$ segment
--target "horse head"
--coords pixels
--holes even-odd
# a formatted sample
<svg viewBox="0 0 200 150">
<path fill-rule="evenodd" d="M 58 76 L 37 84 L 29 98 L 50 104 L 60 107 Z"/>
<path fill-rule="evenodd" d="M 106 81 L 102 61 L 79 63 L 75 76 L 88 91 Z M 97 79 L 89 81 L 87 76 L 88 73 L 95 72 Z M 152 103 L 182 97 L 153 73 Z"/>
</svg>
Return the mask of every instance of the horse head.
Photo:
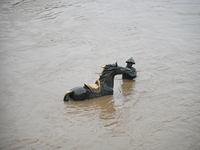
<svg viewBox="0 0 200 150">
<path fill-rule="evenodd" d="M 101 74 L 100 78 L 104 78 L 105 77 L 111 73 L 115 74 L 114 75 L 126 73 L 129 74 L 131 74 L 131 70 L 129 68 L 118 66 L 117 62 L 113 64 L 107 64 L 106 66 L 102 66 L 102 67 L 104 70 L 102 72 L 102 76 Z"/>
<path fill-rule="evenodd" d="M 123 74 L 124 73 L 131 74 L 131 69 L 124 67 L 118 66 L 117 61 L 115 64 L 116 68 L 115 69 L 116 74 Z"/>
</svg>

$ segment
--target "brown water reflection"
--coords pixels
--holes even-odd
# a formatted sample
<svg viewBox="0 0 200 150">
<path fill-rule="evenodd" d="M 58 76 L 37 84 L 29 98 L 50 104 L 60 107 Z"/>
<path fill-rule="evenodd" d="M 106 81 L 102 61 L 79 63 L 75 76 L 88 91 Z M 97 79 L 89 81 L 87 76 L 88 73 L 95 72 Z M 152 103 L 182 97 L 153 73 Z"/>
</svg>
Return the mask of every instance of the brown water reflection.
<svg viewBox="0 0 200 150">
<path fill-rule="evenodd" d="M 106 120 L 108 120 L 115 119 L 116 115 L 116 111 L 115 106 L 113 100 L 113 96 L 104 96 L 104 97 L 92 99 L 93 100 L 88 100 L 79 102 L 71 100 L 70 102 L 65 102 L 66 109 L 67 113 L 80 114 L 78 113 L 82 114 L 84 112 L 85 112 L 84 114 L 86 114 L 90 116 L 90 115 L 94 115 L 94 113 L 99 115 L 99 119 Z M 106 126 L 108 126 L 107 124 Z M 88 114 L 87 113 L 88 111 Z"/>
<path fill-rule="evenodd" d="M 134 94 L 135 80 L 122 80 L 122 82 L 121 87 L 123 96 L 125 96 L 126 98 L 126 96 Z"/>
</svg>

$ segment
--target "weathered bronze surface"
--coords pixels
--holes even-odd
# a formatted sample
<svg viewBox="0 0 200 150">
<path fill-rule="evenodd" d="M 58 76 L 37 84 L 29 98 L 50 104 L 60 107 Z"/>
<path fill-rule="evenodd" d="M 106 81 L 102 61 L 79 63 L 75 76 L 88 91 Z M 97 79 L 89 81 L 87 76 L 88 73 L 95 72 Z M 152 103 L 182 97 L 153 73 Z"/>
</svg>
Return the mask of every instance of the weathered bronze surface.
<svg viewBox="0 0 200 150">
<path fill-rule="evenodd" d="M 126 73 L 126 74 L 131 76 L 132 75 L 131 70 L 130 68 L 118 66 L 118 64 L 116 63 L 114 64 L 109 64 L 103 67 L 104 68 L 98 80 L 96 80 L 95 84 L 91 84 L 91 85 L 84 83 L 84 86 L 76 87 L 66 92 L 65 96 L 64 97 L 64 101 L 69 101 L 70 99 L 71 98 L 77 101 L 88 99 L 90 99 L 106 95 L 113 95 L 114 80 L 114 76 L 120 74 Z"/>
<path fill-rule="evenodd" d="M 135 62 L 132 57 L 126 61 L 127 65 L 126 68 L 129 68 L 131 70 L 131 74 L 123 73 L 122 78 L 123 79 L 127 79 L 132 80 L 137 77 L 137 72 L 135 68 L 131 66 L 134 64 L 135 64 Z"/>
</svg>

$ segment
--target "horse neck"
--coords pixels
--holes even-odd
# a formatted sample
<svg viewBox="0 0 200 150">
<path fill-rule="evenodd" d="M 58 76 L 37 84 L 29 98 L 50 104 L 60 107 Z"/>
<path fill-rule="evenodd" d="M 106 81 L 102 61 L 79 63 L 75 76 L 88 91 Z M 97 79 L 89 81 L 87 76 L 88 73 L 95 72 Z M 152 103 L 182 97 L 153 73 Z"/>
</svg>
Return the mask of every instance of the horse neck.
<svg viewBox="0 0 200 150">
<path fill-rule="evenodd" d="M 114 86 L 114 78 L 116 74 L 115 72 L 112 72 L 108 74 L 107 77 L 104 78 L 103 81 L 100 82 L 102 82 L 109 87 L 113 88 Z"/>
</svg>

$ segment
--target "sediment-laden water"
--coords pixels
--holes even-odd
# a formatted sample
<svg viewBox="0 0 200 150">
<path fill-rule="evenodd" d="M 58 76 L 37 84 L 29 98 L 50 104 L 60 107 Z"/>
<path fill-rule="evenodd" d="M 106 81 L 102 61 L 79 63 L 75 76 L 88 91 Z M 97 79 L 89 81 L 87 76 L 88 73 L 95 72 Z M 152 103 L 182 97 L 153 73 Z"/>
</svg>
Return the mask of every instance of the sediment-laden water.
<svg viewBox="0 0 200 150">
<path fill-rule="evenodd" d="M 157 1 L 150 0 L 146 1 L 134 0 L 41 0 L 0 0 L 0 149 L 4 150 L 39 149 L 88 150 L 107 149 L 120 150 L 124 149 L 129 150 L 198 150 L 200 146 L 200 16 L 200 1 L 181 0 Z M 117 62 L 122 66 L 126 66 L 125 61 L 131 57 L 137 62 L 134 66 L 137 70 L 138 77 L 133 81 L 122 80 L 120 75 L 115 77 L 114 95 L 79 102 L 73 101 L 63 103 L 64 92 L 76 86 L 81 86 L 84 82 L 89 84 L 95 82 L 102 70 L 101 66 Z"/>
</svg>

